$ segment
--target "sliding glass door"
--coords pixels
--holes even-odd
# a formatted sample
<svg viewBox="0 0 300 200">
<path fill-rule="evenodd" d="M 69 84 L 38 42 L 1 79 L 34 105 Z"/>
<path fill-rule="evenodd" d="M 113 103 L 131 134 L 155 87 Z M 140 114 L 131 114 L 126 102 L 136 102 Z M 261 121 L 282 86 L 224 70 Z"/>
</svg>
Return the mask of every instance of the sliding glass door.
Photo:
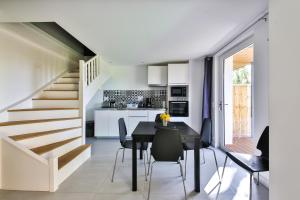
<svg viewBox="0 0 300 200">
<path fill-rule="evenodd" d="M 220 96 L 221 96 L 219 107 L 221 117 L 220 120 L 221 147 L 228 150 L 245 153 L 253 153 L 255 148 L 252 137 L 252 114 L 253 106 L 252 99 L 253 67 L 253 63 L 254 47 L 250 40 L 239 45 L 222 56 L 220 62 L 222 63 L 221 84 Z"/>
</svg>

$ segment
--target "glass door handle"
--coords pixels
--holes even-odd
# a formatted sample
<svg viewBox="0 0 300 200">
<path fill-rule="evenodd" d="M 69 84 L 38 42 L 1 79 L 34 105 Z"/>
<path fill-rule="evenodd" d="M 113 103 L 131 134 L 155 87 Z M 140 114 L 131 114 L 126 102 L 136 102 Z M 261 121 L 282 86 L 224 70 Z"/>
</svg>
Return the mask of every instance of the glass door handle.
<svg viewBox="0 0 300 200">
<path fill-rule="evenodd" d="M 221 100 L 219 103 L 219 107 L 218 105 L 220 113 L 223 109 L 223 107 L 228 105 L 230 104 L 223 104 L 223 102 Z"/>
</svg>

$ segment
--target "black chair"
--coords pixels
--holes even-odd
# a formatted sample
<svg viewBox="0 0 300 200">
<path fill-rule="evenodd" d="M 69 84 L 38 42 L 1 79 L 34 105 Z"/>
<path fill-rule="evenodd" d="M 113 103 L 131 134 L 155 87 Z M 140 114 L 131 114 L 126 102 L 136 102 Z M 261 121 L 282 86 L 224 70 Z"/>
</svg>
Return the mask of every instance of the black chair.
<svg viewBox="0 0 300 200">
<path fill-rule="evenodd" d="M 124 159 L 125 149 L 132 149 L 132 140 L 130 140 L 126 138 L 127 134 L 127 129 L 125 123 L 124 118 L 120 118 L 118 121 L 119 127 L 119 137 L 121 145 L 121 146 L 117 151 L 115 160 L 114 165 L 112 177 L 111 182 L 113 182 L 115 171 L 118 154 L 120 150 L 123 150 L 122 162 L 124 162 Z M 137 149 L 142 149 L 148 158 L 147 148 L 148 150 L 148 143 L 142 143 L 144 144 L 138 143 L 137 144 Z M 145 174 L 145 179 L 147 182 L 147 169 L 146 165 L 145 156 L 144 156 Z"/>
<path fill-rule="evenodd" d="M 205 118 L 202 124 L 200 136 L 200 149 L 207 149 L 213 152 L 215 163 L 219 179 L 220 180 L 221 180 L 219 172 L 218 165 L 216 157 L 215 150 L 212 148 L 210 148 L 212 141 L 212 123 L 211 119 L 207 118 Z M 192 138 L 190 139 L 188 138 L 187 137 L 183 143 L 183 148 L 185 152 L 185 176 L 184 176 L 186 179 L 186 174 L 187 168 L 186 170 L 187 162 L 187 151 L 192 150 L 194 150 L 194 139 Z M 203 155 L 204 163 L 205 163 L 204 151 L 203 153 Z"/>
<path fill-rule="evenodd" d="M 158 162 L 173 162 L 179 164 L 180 168 L 180 173 L 181 175 L 184 188 L 185 200 L 186 198 L 186 192 L 182 166 L 180 162 L 180 158 L 183 153 L 182 143 L 180 134 L 178 130 L 172 129 L 163 128 L 159 128 L 156 133 L 153 141 L 151 151 L 151 155 L 154 159 L 154 160 L 151 164 L 150 178 L 148 192 L 148 200 L 150 199 L 151 179 L 152 177 L 153 165 Z M 150 159 L 151 161 L 151 156 Z"/>
<path fill-rule="evenodd" d="M 160 117 L 161 114 L 157 114 L 155 120 L 156 123 L 162 123 L 162 121 Z"/>
<path fill-rule="evenodd" d="M 249 199 L 251 200 L 252 198 L 252 181 L 253 175 L 254 173 L 258 173 L 258 177 L 257 184 L 259 184 L 259 173 L 262 172 L 269 171 L 269 126 L 267 126 L 264 130 L 259 140 L 257 145 L 257 149 L 261 151 L 261 155 L 259 156 L 230 152 L 226 152 L 226 156 L 223 169 L 222 175 L 222 179 L 223 179 L 225 168 L 227 161 L 228 157 L 234 162 L 241 167 L 250 173 L 250 190 Z"/>
</svg>

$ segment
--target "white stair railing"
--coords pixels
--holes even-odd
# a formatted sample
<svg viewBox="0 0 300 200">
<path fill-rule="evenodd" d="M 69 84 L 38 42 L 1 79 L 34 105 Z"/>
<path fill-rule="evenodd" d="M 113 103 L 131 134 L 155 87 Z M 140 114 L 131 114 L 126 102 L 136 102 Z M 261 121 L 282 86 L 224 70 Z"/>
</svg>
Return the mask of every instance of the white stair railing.
<svg viewBox="0 0 300 200">
<path fill-rule="evenodd" d="M 80 115 L 82 119 L 82 139 L 84 145 L 85 143 L 85 121 L 86 115 L 85 117 L 86 110 L 86 106 L 89 101 L 94 95 L 97 91 L 98 87 L 97 83 L 100 78 L 100 57 L 97 55 L 85 62 L 84 60 L 80 60 L 79 63 L 79 71 L 80 75 L 79 88 L 80 113 Z"/>
</svg>

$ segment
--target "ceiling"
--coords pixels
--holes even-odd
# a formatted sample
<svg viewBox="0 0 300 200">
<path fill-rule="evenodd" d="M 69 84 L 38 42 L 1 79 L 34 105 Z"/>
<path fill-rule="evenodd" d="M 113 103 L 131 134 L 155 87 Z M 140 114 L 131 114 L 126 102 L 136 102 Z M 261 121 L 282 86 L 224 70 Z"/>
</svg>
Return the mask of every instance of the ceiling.
<svg viewBox="0 0 300 200">
<path fill-rule="evenodd" d="M 183 60 L 204 56 L 212 53 L 222 46 L 233 36 L 258 16 L 267 10 L 268 0 L 148 0 L 50 0 L 28 0 L 24 1 L 14 0 L 0 0 L 0 21 L 5 22 L 48 22 L 55 21 L 90 49 L 103 56 L 106 60 L 116 64 L 127 65 L 138 65 L 144 63 L 150 63 Z"/>
<path fill-rule="evenodd" d="M 248 47 L 244 49 L 243 49 L 235 54 L 233 56 L 233 65 L 234 69 L 238 69 L 247 65 L 253 63 L 254 55 L 254 49 L 253 45 L 252 45 Z"/>
</svg>

